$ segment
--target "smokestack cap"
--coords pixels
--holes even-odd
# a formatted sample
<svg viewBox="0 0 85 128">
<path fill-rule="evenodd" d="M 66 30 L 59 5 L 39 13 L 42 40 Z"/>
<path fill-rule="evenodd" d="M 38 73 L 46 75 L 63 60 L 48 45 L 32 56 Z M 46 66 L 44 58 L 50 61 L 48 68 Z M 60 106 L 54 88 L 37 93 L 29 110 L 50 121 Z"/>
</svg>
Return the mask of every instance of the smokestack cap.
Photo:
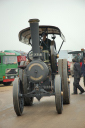
<svg viewBox="0 0 85 128">
<path fill-rule="evenodd" d="M 31 19 L 27 22 L 32 23 L 37 23 L 41 20 L 37 19 Z"/>
</svg>

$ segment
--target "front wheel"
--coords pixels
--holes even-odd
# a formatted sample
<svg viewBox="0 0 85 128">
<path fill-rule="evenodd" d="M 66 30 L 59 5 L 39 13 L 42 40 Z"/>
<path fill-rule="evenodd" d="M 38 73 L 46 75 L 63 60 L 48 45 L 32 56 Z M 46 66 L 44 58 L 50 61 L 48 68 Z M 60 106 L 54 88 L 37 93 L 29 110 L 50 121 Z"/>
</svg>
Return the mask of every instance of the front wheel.
<svg viewBox="0 0 85 128">
<path fill-rule="evenodd" d="M 56 111 L 59 113 L 57 114 L 61 114 L 62 113 L 63 105 L 63 94 L 61 90 L 61 79 L 60 75 L 55 75 L 55 99 Z"/>
<path fill-rule="evenodd" d="M 20 79 L 19 78 L 15 78 L 14 82 L 13 83 L 13 99 L 14 109 L 17 115 L 17 116 L 21 116 L 23 111 L 24 105 L 24 100 L 23 96 L 21 96 L 23 93 L 23 87 Z"/>
</svg>

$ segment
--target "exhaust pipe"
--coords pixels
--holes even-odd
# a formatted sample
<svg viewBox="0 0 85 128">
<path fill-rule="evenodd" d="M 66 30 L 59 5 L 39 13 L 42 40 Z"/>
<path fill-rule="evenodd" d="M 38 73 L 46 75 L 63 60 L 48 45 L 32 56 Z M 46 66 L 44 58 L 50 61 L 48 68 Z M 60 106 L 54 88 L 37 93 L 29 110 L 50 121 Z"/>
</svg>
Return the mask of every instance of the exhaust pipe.
<svg viewBox="0 0 85 128">
<path fill-rule="evenodd" d="M 49 70 L 47 65 L 42 61 L 38 58 L 40 58 L 40 54 L 39 41 L 39 25 L 38 24 L 39 20 L 37 19 L 31 19 L 29 20 L 30 26 L 31 35 L 32 43 L 33 56 L 33 60 L 27 65 L 26 69 L 26 73 L 29 81 L 33 82 L 34 83 L 38 83 L 46 79 L 47 79 L 48 73 L 49 75 Z"/>
<path fill-rule="evenodd" d="M 39 44 L 39 25 L 38 24 L 39 20 L 37 19 L 31 19 L 29 20 L 30 26 L 31 35 L 32 43 L 33 57 L 34 58 L 39 58 L 40 51 Z"/>
</svg>

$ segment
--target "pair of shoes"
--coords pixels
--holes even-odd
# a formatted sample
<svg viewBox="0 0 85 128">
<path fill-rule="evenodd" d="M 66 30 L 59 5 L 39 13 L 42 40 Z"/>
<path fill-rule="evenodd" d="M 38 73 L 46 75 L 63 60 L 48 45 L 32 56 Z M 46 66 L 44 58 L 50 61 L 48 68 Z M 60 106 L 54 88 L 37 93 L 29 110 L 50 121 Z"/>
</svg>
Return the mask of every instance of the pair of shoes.
<svg viewBox="0 0 85 128">
<path fill-rule="evenodd" d="M 78 94 L 81 94 L 85 92 L 85 91 L 81 92 Z"/>
<path fill-rule="evenodd" d="M 82 94 L 82 92 L 78 93 L 81 94 Z"/>
<path fill-rule="evenodd" d="M 78 94 L 76 93 L 72 93 L 72 95 Z"/>
</svg>

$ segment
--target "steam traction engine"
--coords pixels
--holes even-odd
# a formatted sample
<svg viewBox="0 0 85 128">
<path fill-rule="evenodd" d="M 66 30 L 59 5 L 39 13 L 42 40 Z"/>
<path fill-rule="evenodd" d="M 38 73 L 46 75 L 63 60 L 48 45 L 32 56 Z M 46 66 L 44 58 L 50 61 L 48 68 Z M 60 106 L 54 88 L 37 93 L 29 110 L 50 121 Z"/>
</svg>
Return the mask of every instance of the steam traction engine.
<svg viewBox="0 0 85 128">
<path fill-rule="evenodd" d="M 58 114 L 62 114 L 63 104 L 69 104 L 70 102 L 70 94 L 69 79 L 67 65 L 67 61 L 66 59 L 62 59 L 58 60 L 58 54 L 61 48 L 64 41 L 65 41 L 65 37 L 64 36 L 58 27 L 52 26 L 38 26 L 39 19 L 31 19 L 29 20 L 30 26 L 31 27 L 21 30 L 19 33 L 19 40 L 24 43 L 26 44 L 30 44 L 32 46 L 32 50 L 28 53 L 28 60 L 30 60 L 30 63 L 28 64 L 22 63 L 19 68 L 19 77 L 14 79 L 13 86 L 13 99 L 14 109 L 17 115 L 20 116 L 22 114 L 24 106 L 33 104 L 33 98 L 35 97 L 39 100 L 44 96 L 50 96 L 55 95 L 55 103 Z M 50 50 L 46 50 L 40 49 L 40 42 L 42 42 L 42 33 L 44 32 L 48 34 L 46 35 L 52 35 L 51 45 L 50 46 Z M 63 41 L 58 52 L 57 53 L 55 42 L 55 35 L 60 35 Z M 57 63 L 57 59 L 58 61 L 58 66 Z"/>
</svg>

